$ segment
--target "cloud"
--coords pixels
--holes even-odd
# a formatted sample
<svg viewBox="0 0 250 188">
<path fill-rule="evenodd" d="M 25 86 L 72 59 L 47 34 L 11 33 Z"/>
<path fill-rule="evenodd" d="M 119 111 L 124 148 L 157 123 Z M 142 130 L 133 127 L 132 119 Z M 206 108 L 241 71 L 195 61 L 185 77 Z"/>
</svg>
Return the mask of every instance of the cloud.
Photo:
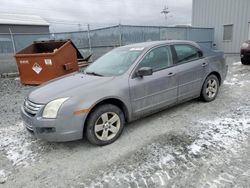
<svg viewBox="0 0 250 188">
<path fill-rule="evenodd" d="M 51 29 L 55 31 L 64 30 L 75 30 L 79 29 L 79 23 L 81 28 L 85 30 L 88 23 L 93 27 L 109 25 L 114 25 L 120 23 L 124 24 L 143 25 L 166 25 L 166 21 L 161 13 L 162 10 L 167 1 L 163 0 L 88 0 L 63 0 L 57 1 L 45 0 L 41 1 L 35 0 L 1 0 L 0 12 L 34 14 L 39 15 L 51 23 Z M 191 22 L 192 0 L 168 0 L 168 6 L 171 13 L 168 19 L 167 25 L 180 24 L 190 24 Z"/>
</svg>

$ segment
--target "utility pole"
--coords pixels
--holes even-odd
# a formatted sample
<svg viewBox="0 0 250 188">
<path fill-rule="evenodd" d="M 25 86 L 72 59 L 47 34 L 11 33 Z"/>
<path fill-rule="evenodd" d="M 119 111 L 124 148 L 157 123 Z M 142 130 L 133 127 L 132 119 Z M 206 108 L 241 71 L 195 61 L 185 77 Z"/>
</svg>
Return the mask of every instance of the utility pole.
<svg viewBox="0 0 250 188">
<path fill-rule="evenodd" d="M 81 24 L 79 22 L 78 27 L 80 33 L 81 30 Z"/>
<path fill-rule="evenodd" d="M 90 53 L 92 53 L 91 41 L 90 34 L 90 25 L 88 23 L 88 35 L 89 49 Z"/>
<path fill-rule="evenodd" d="M 13 50 L 15 54 L 16 52 L 15 42 L 14 39 L 13 34 L 11 30 L 11 28 L 9 28 L 9 30 L 12 42 Z"/>
<path fill-rule="evenodd" d="M 170 13 L 169 9 L 165 4 L 165 6 L 161 12 L 161 14 L 163 14 L 165 18 L 166 23 L 166 27 L 168 26 L 167 20 L 168 22 L 168 16 Z M 168 30 L 167 32 L 168 28 L 166 28 L 166 34 L 166 39 L 168 39 Z"/>
<path fill-rule="evenodd" d="M 168 25 L 167 20 L 168 22 L 167 18 L 168 20 L 168 14 L 170 14 L 169 8 L 165 5 L 165 6 L 161 12 L 161 14 L 163 14 L 165 18 L 166 22 L 166 27 Z"/>
<path fill-rule="evenodd" d="M 119 22 L 119 46 L 122 46 L 122 26 Z"/>
</svg>

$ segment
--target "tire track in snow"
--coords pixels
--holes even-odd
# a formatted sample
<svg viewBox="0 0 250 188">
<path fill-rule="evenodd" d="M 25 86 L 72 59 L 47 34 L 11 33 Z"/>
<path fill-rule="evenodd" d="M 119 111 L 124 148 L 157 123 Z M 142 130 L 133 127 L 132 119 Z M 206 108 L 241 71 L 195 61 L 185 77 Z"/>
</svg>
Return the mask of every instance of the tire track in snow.
<svg viewBox="0 0 250 188">
<path fill-rule="evenodd" d="M 100 178 L 91 179 L 91 178 L 81 183 L 86 187 L 114 187 L 118 185 L 121 187 L 152 187 L 181 185 L 185 185 L 186 181 L 190 181 L 186 178 L 191 176 L 190 174 L 197 172 L 202 165 L 206 164 L 210 164 L 211 161 L 218 160 L 222 163 L 226 162 L 220 159 L 222 153 L 232 155 L 237 155 L 242 145 L 249 135 L 250 131 L 250 113 L 246 107 L 235 110 L 231 113 L 213 120 L 203 120 L 196 122 L 202 124 L 204 128 L 197 136 L 192 136 L 184 134 L 177 135 L 175 134 L 166 135 L 157 142 L 153 143 L 137 152 L 118 167 L 113 167 L 105 172 L 101 172 Z M 204 180 L 200 183 L 201 186 L 220 186 L 232 184 L 236 176 L 225 173 L 221 173 L 218 178 L 211 179 L 202 177 L 199 178 Z M 208 167 L 211 172 L 218 171 L 218 168 Z M 205 173 L 200 172 L 201 176 L 205 176 Z"/>
</svg>

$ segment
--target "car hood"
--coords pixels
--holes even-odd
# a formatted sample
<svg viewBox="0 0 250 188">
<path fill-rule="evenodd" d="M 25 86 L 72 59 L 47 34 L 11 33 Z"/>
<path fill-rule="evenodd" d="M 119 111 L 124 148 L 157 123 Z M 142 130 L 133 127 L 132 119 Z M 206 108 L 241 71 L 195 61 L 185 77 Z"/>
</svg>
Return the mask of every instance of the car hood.
<svg viewBox="0 0 250 188">
<path fill-rule="evenodd" d="M 72 97 L 77 89 L 79 89 L 83 90 L 96 87 L 98 85 L 108 82 L 114 78 L 112 77 L 103 77 L 88 75 L 80 73 L 75 73 L 77 74 L 73 74 L 57 79 L 53 80 L 42 85 L 36 88 L 29 93 L 28 98 L 31 101 L 38 104 L 46 104 L 51 101 L 58 98 L 67 97 Z"/>
</svg>

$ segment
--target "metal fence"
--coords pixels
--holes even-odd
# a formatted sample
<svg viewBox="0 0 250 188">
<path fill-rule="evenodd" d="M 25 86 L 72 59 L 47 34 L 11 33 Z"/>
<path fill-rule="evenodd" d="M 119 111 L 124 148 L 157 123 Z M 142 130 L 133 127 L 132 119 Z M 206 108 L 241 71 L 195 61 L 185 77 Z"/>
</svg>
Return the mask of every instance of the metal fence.
<svg viewBox="0 0 250 188">
<path fill-rule="evenodd" d="M 0 73 L 5 72 L 11 72 L 7 67 L 15 68 L 13 58 L 7 59 L 17 52 L 30 44 L 34 41 L 38 40 L 57 39 L 71 39 L 84 56 L 91 54 L 93 54 L 92 60 L 94 60 L 102 55 L 107 52 L 116 47 L 128 44 L 149 41 L 172 39 L 191 40 L 196 42 L 203 46 L 208 48 L 212 48 L 214 39 L 214 29 L 210 28 L 177 27 L 145 26 L 117 25 L 116 26 L 108 27 L 97 29 L 89 29 L 85 31 L 59 33 L 37 34 L 0 33 Z M 5 67 L 5 70 L 2 68 Z M 1 64 L 5 64 L 4 66 Z M 15 70 L 11 70 L 12 72 Z"/>
<path fill-rule="evenodd" d="M 33 41 L 38 40 L 43 40 L 48 39 L 50 38 L 50 34 L 18 34 L 20 33 L 12 34 L 6 34 L 0 33 L 0 54 L 9 53 L 14 53 L 20 50 L 28 45 L 30 45 Z"/>
<path fill-rule="evenodd" d="M 52 34 L 52 37 L 56 39 L 72 39 L 75 44 L 83 54 L 93 53 L 94 60 L 115 47 L 129 44 L 134 43 L 149 41 L 162 40 L 172 39 L 187 40 L 191 40 L 196 42 L 203 46 L 208 48 L 212 48 L 213 44 L 214 36 L 214 29 L 210 28 L 203 28 L 181 27 L 167 27 L 145 26 L 116 25 L 117 26 L 78 32 L 58 33 Z"/>
</svg>

